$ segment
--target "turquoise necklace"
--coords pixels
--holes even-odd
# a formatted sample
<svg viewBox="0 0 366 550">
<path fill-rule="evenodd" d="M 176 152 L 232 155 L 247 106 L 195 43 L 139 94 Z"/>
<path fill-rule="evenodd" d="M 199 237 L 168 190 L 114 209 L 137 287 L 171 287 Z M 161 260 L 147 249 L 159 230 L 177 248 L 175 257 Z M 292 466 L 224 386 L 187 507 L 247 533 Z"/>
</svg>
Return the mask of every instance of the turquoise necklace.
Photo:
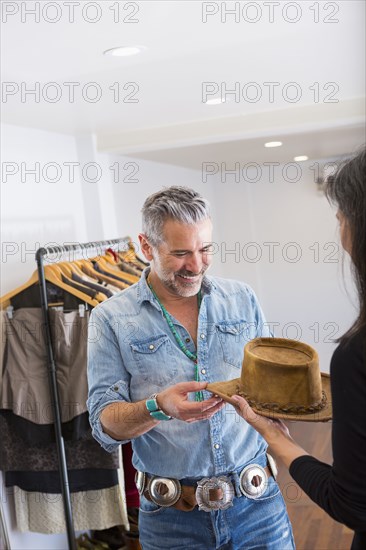
<svg viewBox="0 0 366 550">
<path fill-rule="evenodd" d="M 179 334 L 175 328 L 173 324 L 171 316 L 169 313 L 160 301 L 155 292 L 150 281 L 147 278 L 147 283 L 150 289 L 161 308 L 164 316 L 167 322 L 170 329 L 174 336 L 176 341 L 180 348 L 183 352 L 190 360 L 194 362 L 195 366 L 195 381 L 199 382 L 199 371 L 197 358 L 197 354 L 190 351 L 185 345 Z M 203 401 L 204 399 L 202 390 L 198 392 L 195 392 L 195 401 Z M 198 301 L 198 311 L 201 305 L 202 299 L 202 294 L 200 289 L 197 295 Z"/>
</svg>

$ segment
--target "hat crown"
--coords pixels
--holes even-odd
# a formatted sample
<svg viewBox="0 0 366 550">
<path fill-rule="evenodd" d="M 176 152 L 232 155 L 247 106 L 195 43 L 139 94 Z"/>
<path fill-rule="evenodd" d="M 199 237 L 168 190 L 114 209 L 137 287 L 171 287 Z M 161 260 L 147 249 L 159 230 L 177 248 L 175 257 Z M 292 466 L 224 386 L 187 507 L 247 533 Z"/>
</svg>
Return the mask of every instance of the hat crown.
<svg viewBox="0 0 366 550">
<path fill-rule="evenodd" d="M 248 343 L 245 347 L 241 376 L 241 382 L 243 393 L 251 404 L 260 410 L 264 409 L 273 411 L 298 413 L 303 412 L 312 412 L 318 409 L 322 408 L 324 399 L 318 356 L 317 352 L 305 343 L 294 340 L 278 338 L 256 338 Z"/>
<path fill-rule="evenodd" d="M 271 418 L 280 418 L 313 422 L 330 420 L 332 416 L 332 409 L 330 379 L 329 374 L 320 372 L 317 352 L 309 345 L 295 340 L 276 338 L 256 338 L 246 344 L 240 378 L 219 382 L 214 382 L 207 385 L 207 390 L 237 407 L 237 403 L 232 396 L 236 394 L 243 395 L 256 413 Z"/>
</svg>

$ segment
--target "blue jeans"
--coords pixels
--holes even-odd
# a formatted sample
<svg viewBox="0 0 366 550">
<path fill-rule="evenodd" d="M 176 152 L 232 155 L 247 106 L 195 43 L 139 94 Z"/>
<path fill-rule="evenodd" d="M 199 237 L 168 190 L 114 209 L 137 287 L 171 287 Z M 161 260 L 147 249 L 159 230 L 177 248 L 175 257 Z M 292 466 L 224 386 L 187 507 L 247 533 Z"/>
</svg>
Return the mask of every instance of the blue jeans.
<svg viewBox="0 0 366 550">
<path fill-rule="evenodd" d="M 172 507 L 166 508 L 160 507 L 141 496 L 139 523 L 140 540 L 143 550 L 185 550 L 189 549 L 204 550 L 251 550 L 255 549 L 278 550 L 291 550 L 295 548 L 292 531 L 283 498 L 276 482 L 271 477 L 266 490 L 260 499 L 250 499 L 245 496 L 234 497 L 233 506 L 225 510 L 208 512 L 200 511 L 195 507 L 193 511 L 189 512 L 180 511 Z"/>
</svg>

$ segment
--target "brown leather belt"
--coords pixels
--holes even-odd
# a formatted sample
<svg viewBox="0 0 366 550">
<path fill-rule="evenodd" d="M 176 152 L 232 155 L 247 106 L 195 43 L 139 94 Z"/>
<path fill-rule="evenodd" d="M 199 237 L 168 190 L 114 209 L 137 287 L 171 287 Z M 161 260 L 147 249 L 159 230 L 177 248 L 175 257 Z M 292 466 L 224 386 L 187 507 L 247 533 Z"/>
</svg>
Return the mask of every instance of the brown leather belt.
<svg viewBox="0 0 366 550">
<path fill-rule="evenodd" d="M 197 501 L 197 487 L 199 487 L 201 482 L 197 482 L 194 486 L 184 484 L 184 482 L 178 485 L 180 485 L 181 492 L 179 497 L 173 504 L 164 506 L 171 506 L 179 510 L 187 512 L 193 510 L 198 504 L 201 508 L 200 502 Z M 207 489 L 207 497 L 210 502 L 214 504 L 212 509 L 225 509 L 225 504 L 222 508 L 220 504 L 225 497 L 225 492 L 219 483 Z M 169 489 L 165 483 L 162 481 L 155 484 L 154 491 L 158 493 L 163 498 Z M 263 480 L 257 471 L 252 477 L 250 481 L 251 484 L 254 488 L 259 487 Z M 149 490 L 149 483 L 147 483 L 147 488 L 144 487 L 141 493 L 150 501 L 157 503 L 153 498 L 152 500 Z M 269 467 L 268 466 L 262 467 L 268 478 L 273 477 L 272 473 Z M 146 475 L 146 480 L 151 482 L 155 476 Z M 211 478 L 211 480 L 219 480 L 224 478 Z M 204 480 L 210 481 L 210 478 L 204 478 Z M 234 496 L 234 491 L 230 499 Z M 256 493 L 254 489 L 253 494 Z M 250 498 L 257 498 L 255 497 L 249 497 Z M 217 503 L 217 508 L 215 505 Z"/>
</svg>

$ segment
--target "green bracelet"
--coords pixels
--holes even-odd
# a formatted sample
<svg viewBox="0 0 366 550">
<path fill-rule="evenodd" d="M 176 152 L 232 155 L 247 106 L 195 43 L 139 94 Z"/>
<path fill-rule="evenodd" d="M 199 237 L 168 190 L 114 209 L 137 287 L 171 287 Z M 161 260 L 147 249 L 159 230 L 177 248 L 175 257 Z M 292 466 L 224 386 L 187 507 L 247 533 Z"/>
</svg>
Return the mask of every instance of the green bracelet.
<svg viewBox="0 0 366 550">
<path fill-rule="evenodd" d="M 150 416 L 157 420 L 168 421 L 166 420 L 171 420 L 173 417 L 165 414 L 159 407 L 158 403 L 157 402 L 157 394 L 153 394 L 150 398 L 147 399 L 145 403 L 146 407 L 150 414 Z"/>
</svg>

